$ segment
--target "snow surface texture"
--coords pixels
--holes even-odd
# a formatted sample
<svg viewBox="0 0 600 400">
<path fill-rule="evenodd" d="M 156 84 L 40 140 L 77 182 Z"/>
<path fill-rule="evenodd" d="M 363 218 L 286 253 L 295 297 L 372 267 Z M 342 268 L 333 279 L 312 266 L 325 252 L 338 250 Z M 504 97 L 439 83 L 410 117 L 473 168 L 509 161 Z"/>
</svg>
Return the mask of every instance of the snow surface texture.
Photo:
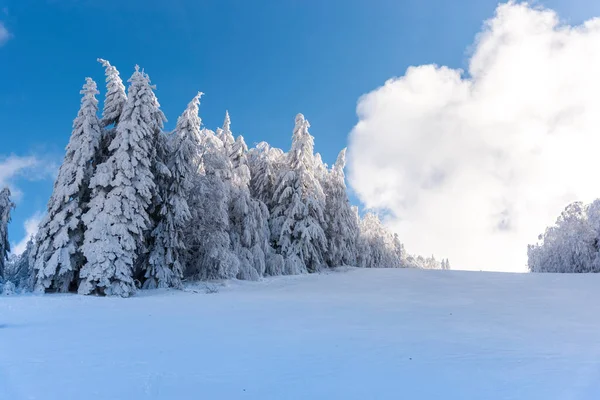
<svg viewBox="0 0 600 400">
<path fill-rule="evenodd" d="M 165 290 L 144 291 L 130 299 L 88 297 L 72 295 L 12 296 L 0 298 L 0 399 L 302 399 L 600 399 L 600 362 L 599 275 L 510 274 L 402 269 L 350 269 L 346 272 L 270 278 L 259 282 L 237 281 L 214 287 L 219 292 L 208 294 L 202 283 L 183 291 Z"/>
</svg>

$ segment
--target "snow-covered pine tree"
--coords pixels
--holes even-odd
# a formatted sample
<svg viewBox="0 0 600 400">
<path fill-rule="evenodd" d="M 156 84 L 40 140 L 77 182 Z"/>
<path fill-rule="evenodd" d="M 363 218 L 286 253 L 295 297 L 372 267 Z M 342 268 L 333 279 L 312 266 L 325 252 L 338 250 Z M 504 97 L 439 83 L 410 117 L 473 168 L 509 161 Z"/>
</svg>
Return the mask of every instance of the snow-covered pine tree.
<svg viewBox="0 0 600 400">
<path fill-rule="evenodd" d="M 249 186 L 250 182 L 250 171 L 247 160 L 248 149 L 242 136 L 238 136 L 230 147 L 230 159 L 233 170 L 231 185 L 231 202 L 229 211 L 230 221 L 230 237 L 233 249 L 240 262 L 240 268 L 237 277 L 244 280 L 257 280 L 265 274 L 266 268 L 266 256 L 270 251 L 268 243 L 270 234 L 268 223 L 269 213 L 265 204 L 260 201 L 251 197 Z"/>
<path fill-rule="evenodd" d="M 102 117 L 102 126 L 106 127 L 110 125 L 117 125 L 127 99 L 125 88 L 119 73 L 115 67 L 111 65 L 109 61 L 99 58 L 97 61 L 103 65 L 105 69 L 106 81 L 106 87 L 107 91 L 105 96 Z"/>
<path fill-rule="evenodd" d="M 218 128 L 216 133 L 216 137 L 222 141 L 225 153 L 228 157 L 230 153 L 235 140 L 231 130 L 231 120 L 228 111 L 226 111 L 224 122 L 222 128 Z"/>
<path fill-rule="evenodd" d="M 438 261 L 436 259 L 434 255 L 433 255 L 430 257 L 426 258 L 425 265 L 425 269 L 441 269 L 441 263 Z"/>
<path fill-rule="evenodd" d="M 96 293 L 110 295 L 129 296 L 135 292 L 134 269 L 141 253 L 145 248 L 144 240 L 146 231 L 151 227 L 148 211 L 152 205 L 153 196 L 157 189 L 152 169 L 152 164 L 157 152 L 154 147 L 156 128 L 162 128 L 164 117 L 158 109 L 158 104 L 148 77 L 136 67 L 135 71 L 129 81 L 128 97 L 117 126 L 115 137 L 109 147 L 110 155 L 106 161 L 98 165 L 89 185 L 94 189 L 88 212 L 82 217 L 87 228 L 82 251 L 88 262 L 81 268 L 79 293 L 84 294 Z"/>
<path fill-rule="evenodd" d="M 600 222 L 600 200 L 596 200 L 591 205 L 587 206 L 580 202 L 576 202 L 568 205 L 558 218 L 554 226 L 547 228 L 544 234 L 539 236 L 540 243 L 528 246 L 528 269 L 532 272 L 573 273 L 600 272 L 600 263 L 598 250 Z"/>
<path fill-rule="evenodd" d="M 275 185 L 284 164 L 285 154 L 281 149 L 271 147 L 267 142 L 260 142 L 248 152 L 248 163 L 251 173 L 250 189 L 252 197 L 256 198 L 266 204 L 269 209 L 273 209 L 273 201 Z"/>
<path fill-rule="evenodd" d="M 251 196 L 266 205 L 268 212 L 274 208 L 274 196 L 275 186 L 280 175 L 284 169 L 286 158 L 285 153 L 280 149 L 271 147 L 267 142 L 260 142 L 255 147 L 248 151 L 247 159 L 251 174 L 250 187 Z M 277 254 L 271 246 L 269 221 L 268 220 L 265 229 L 267 231 L 269 243 L 266 256 L 266 267 L 265 274 L 273 276 L 285 274 L 285 261 L 281 254 Z"/>
<path fill-rule="evenodd" d="M 10 252 L 10 243 L 8 237 L 8 226 L 11 220 L 11 211 L 15 206 L 11 199 L 11 194 L 10 189 L 6 187 L 0 191 L 0 281 L 4 274 L 5 261 L 8 260 L 8 256 Z"/>
<path fill-rule="evenodd" d="M 98 117 L 98 102 L 96 98 L 98 92 L 96 83 L 88 77 L 80 93 L 83 95 L 79 112 L 73 123 L 73 128 L 64 159 L 55 182 L 53 192 L 48 203 L 46 215 L 42 221 L 35 239 L 34 254 L 35 286 L 38 291 L 54 291 L 65 292 L 76 288 L 78 273 L 84 261 L 80 249 L 83 242 L 84 228 L 81 218 L 86 209 L 90 194 L 89 184 L 97 160 L 102 131 Z"/>
<path fill-rule="evenodd" d="M 441 263 L 441 269 L 445 270 L 449 270 L 451 269 L 449 259 L 443 259 Z"/>
<path fill-rule="evenodd" d="M 240 134 L 234 141 L 231 147 L 229 155 L 234 173 L 240 176 L 244 176 L 249 182 L 250 178 L 250 172 L 247 159 L 248 148 L 243 137 Z"/>
<path fill-rule="evenodd" d="M 327 165 L 323 162 L 322 157 L 320 153 L 316 153 L 314 157 L 314 175 L 319 181 L 322 187 L 326 184 L 328 177 L 328 173 L 329 173 Z"/>
<path fill-rule="evenodd" d="M 398 234 L 394 233 L 393 238 L 393 245 L 395 257 L 399 260 L 400 267 L 404 268 L 408 267 L 407 262 L 406 264 L 407 254 L 405 248 L 403 244 L 400 240 Z"/>
<path fill-rule="evenodd" d="M 345 265 L 356 265 L 357 259 L 357 244 L 359 233 L 359 228 L 356 217 L 348 198 L 344 175 L 345 159 L 346 150 L 344 148 L 339 154 L 336 162 L 328 173 L 325 171 L 323 177 L 324 182 L 323 185 L 326 198 L 325 216 L 326 226 L 325 232 L 328 240 L 328 250 L 326 254 L 326 261 L 330 267 L 335 267 Z"/>
<path fill-rule="evenodd" d="M 206 280 L 211 279 L 228 279 L 235 278 L 239 271 L 239 260 L 231 249 L 229 216 L 228 209 L 230 198 L 231 163 L 225 152 L 224 144 L 212 131 L 204 129 L 202 133 L 203 152 L 202 157 L 202 169 L 203 173 L 198 176 L 191 192 L 189 202 L 192 218 L 187 228 L 185 238 L 188 251 L 186 275 L 196 279 Z"/>
<path fill-rule="evenodd" d="M 100 147 L 101 159 L 102 162 L 108 158 L 109 154 L 108 148 L 115 135 L 115 129 L 118 123 L 127 98 L 124 84 L 117 69 L 106 60 L 99 58 L 96 60 L 102 64 L 105 69 L 106 83 L 106 91 L 101 122 L 103 129 L 103 133 Z"/>
<path fill-rule="evenodd" d="M 361 247 L 358 256 L 360 266 L 368 268 L 397 268 L 402 266 L 401 259 L 398 255 L 398 245 L 395 243 L 394 236 L 385 228 L 376 214 L 370 212 L 365 214 L 361 221 L 360 225 Z"/>
<path fill-rule="evenodd" d="M 357 206 L 352 206 L 351 209 L 353 214 L 354 220 L 359 229 L 358 234 L 356 246 L 356 266 L 362 268 L 370 268 L 372 265 L 372 254 L 370 245 L 367 239 L 366 235 L 363 234 L 363 220 L 359 214 L 359 210 Z"/>
<path fill-rule="evenodd" d="M 169 139 L 162 130 L 163 122 L 167 120 L 159 107 L 159 103 L 154 95 L 154 118 L 157 122 L 154 126 L 152 145 L 155 151 L 151 164 L 151 171 L 155 179 L 157 189 L 153 193 L 151 205 L 148 211 L 151 223 L 145 239 L 146 248 L 139 258 L 134 273 L 134 277 L 143 283 L 143 288 L 154 288 L 161 281 L 160 286 L 164 287 L 179 284 L 177 279 L 170 284 L 163 279 L 169 274 L 169 267 L 161 262 L 161 255 L 168 255 L 173 244 L 163 235 L 167 234 L 164 230 L 170 222 L 166 221 L 169 217 L 166 213 L 165 203 L 169 201 L 172 176 L 168 166 L 171 149 L 169 149 Z"/>
<path fill-rule="evenodd" d="M 298 114 L 296 117 L 291 149 L 287 156 L 285 170 L 279 177 L 274 194 L 274 207 L 271 220 L 271 231 L 276 250 L 284 257 L 286 264 L 286 274 L 294 274 L 318 271 L 324 266 L 324 254 L 327 249 L 327 241 L 323 228 L 325 224 L 323 213 L 325 200 L 322 188 L 315 174 L 314 140 L 308 130 L 309 124 L 302 114 Z"/>
<path fill-rule="evenodd" d="M 373 242 L 371 230 L 369 221 L 377 216 L 371 213 L 366 213 L 361 219 L 359 216 L 359 240 L 357 248 L 358 248 L 358 256 L 357 263 L 360 268 L 372 268 L 377 266 L 374 259 L 375 247 L 372 243 Z"/>
<path fill-rule="evenodd" d="M 7 272 L 5 269 L 5 279 L 11 281 L 17 289 L 25 291 L 30 291 L 33 289 L 34 277 L 31 260 L 32 252 L 34 245 L 33 238 L 30 238 L 27 243 L 25 251 L 21 255 L 12 255 L 12 262 Z"/>
<path fill-rule="evenodd" d="M 172 148 L 169 159 L 169 169 L 171 174 L 161 207 L 160 212 L 161 217 L 153 232 L 154 244 L 149 257 L 149 268 L 146 272 L 146 277 L 145 287 L 151 288 L 160 287 L 179 287 L 183 276 L 186 251 L 184 240 L 184 230 L 191 217 L 188 200 L 199 165 L 199 152 L 201 147 L 200 134 L 201 120 L 198 114 L 200 99 L 203 93 L 198 93 L 196 97 L 189 103 L 186 110 L 178 119 L 171 143 Z"/>
</svg>

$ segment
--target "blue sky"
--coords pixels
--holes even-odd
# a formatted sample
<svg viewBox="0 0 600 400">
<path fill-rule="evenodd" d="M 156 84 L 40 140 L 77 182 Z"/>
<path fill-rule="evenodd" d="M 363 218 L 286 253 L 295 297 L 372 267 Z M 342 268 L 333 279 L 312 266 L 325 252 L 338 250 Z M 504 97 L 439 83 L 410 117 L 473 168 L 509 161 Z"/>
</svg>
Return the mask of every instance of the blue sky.
<svg viewBox="0 0 600 400">
<path fill-rule="evenodd" d="M 198 90 L 205 92 L 200 111 L 204 124 L 211 129 L 221 125 L 226 108 L 230 111 L 234 133 L 243 134 L 249 144 L 264 140 L 278 147 L 288 149 L 295 113 L 303 112 L 311 123 L 317 149 L 327 163 L 334 161 L 338 151 L 346 145 L 347 135 L 357 121 L 355 110 L 359 97 L 381 85 L 388 79 L 403 74 L 408 66 L 432 63 L 465 69 L 468 58 L 467 50 L 485 19 L 491 18 L 498 3 L 494 0 L 464 0 L 457 2 L 442 0 L 363 0 L 199 1 L 117 0 L 92 1 L 78 0 L 0 0 L 0 20 L 9 35 L 0 44 L 0 120 L 2 124 L 0 161 L 9 156 L 33 156 L 42 161 L 41 168 L 10 179 L 10 183 L 22 192 L 10 231 L 12 241 L 16 243 L 24 234 L 23 221 L 44 207 L 53 185 L 47 173 L 61 159 L 79 103 L 79 90 L 86 76 L 94 78 L 103 89 L 103 70 L 95 60 L 100 57 L 110 60 L 127 80 L 136 63 L 143 67 L 157 86 L 157 94 L 172 129 L 178 116 Z M 548 0 L 539 3 L 554 9 L 570 23 L 578 23 L 600 12 L 598 1 Z"/>
</svg>

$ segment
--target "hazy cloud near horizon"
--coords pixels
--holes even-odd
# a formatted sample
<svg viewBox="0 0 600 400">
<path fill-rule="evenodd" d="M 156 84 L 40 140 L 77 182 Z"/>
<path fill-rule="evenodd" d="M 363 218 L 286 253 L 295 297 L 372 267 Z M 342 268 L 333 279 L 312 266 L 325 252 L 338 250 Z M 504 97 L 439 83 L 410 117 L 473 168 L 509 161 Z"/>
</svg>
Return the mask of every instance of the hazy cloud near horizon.
<svg viewBox="0 0 600 400">
<path fill-rule="evenodd" d="M 494 17 L 486 22 L 473 47 L 468 72 L 430 65 L 410 67 L 403 76 L 393 79 L 359 99 L 357 109 L 359 121 L 349 136 L 349 182 L 366 207 L 390 210 L 387 224 L 400 234 L 409 252 L 450 258 L 453 268 L 510 271 L 525 271 L 527 243 L 532 243 L 571 201 L 580 200 L 588 202 L 600 196 L 600 181 L 595 163 L 600 146 L 600 19 L 592 19 L 577 27 L 562 25 L 556 12 L 509 2 L 499 6 Z"/>
<path fill-rule="evenodd" d="M 7 156 L 0 156 L 0 189 L 6 186 L 11 189 L 11 196 L 13 201 L 18 204 L 22 201 L 23 193 L 19 186 L 22 180 L 28 181 L 32 181 L 48 179 L 54 179 L 57 169 L 56 161 L 46 155 L 42 156 L 35 155 L 23 156 L 13 155 Z M 29 238 L 37 233 L 37 227 L 43 216 L 42 212 L 36 212 L 22 223 L 26 234 L 18 242 L 12 244 L 14 254 L 21 254 L 25 249 Z"/>
<path fill-rule="evenodd" d="M 17 243 L 12 245 L 12 252 L 17 255 L 20 255 L 26 250 L 29 240 L 37 234 L 39 225 L 45 215 L 41 212 L 36 212 L 35 214 L 25 220 L 23 227 L 25 231 L 24 237 Z"/>
</svg>

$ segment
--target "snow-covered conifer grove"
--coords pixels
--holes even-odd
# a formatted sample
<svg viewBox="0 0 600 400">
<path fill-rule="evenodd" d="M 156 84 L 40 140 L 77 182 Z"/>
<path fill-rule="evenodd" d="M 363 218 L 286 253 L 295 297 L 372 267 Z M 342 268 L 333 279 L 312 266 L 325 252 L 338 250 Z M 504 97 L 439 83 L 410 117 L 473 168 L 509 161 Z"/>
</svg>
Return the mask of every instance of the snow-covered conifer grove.
<svg viewBox="0 0 600 400">
<path fill-rule="evenodd" d="M 257 280 L 265 276 L 311 273 L 340 266 L 449 269 L 449 261 L 408 255 L 398 237 L 387 230 L 374 212 L 359 216 L 358 209 L 350 205 L 345 182 L 345 150 L 341 151 L 335 163 L 330 169 L 315 152 L 309 121 L 301 114 L 296 115 L 291 134 L 291 148 L 287 153 L 262 142 L 249 149 L 243 137 L 234 135 L 230 115 L 226 111 L 223 126 L 214 131 L 203 127 L 199 115 L 201 92 L 194 97 L 178 120 L 174 132 L 166 132 L 163 127 L 165 120 L 148 75 L 136 66 L 126 91 L 117 69 L 106 60 L 98 59 L 106 71 L 106 91 L 101 116 L 97 97 L 99 93 L 95 82 L 88 77 L 82 89 L 82 100 L 48 206 L 46 215 L 24 254 L 11 262 L 11 273 L 4 278 L 24 288 L 34 287 L 37 292 L 76 292 L 83 294 L 130 296 L 141 288 L 179 288 L 184 280 L 240 279 Z M 13 206 L 6 188 L 0 195 L 0 273 L 9 250 L 6 226 Z"/>
<path fill-rule="evenodd" d="M 539 243 L 528 246 L 528 267 L 531 272 L 580 273 L 592 272 L 596 273 L 600 272 L 600 198 L 587 206 L 578 201 L 566 207 L 557 220 L 554 226 L 548 227 L 544 233 L 539 236 Z"/>
</svg>

